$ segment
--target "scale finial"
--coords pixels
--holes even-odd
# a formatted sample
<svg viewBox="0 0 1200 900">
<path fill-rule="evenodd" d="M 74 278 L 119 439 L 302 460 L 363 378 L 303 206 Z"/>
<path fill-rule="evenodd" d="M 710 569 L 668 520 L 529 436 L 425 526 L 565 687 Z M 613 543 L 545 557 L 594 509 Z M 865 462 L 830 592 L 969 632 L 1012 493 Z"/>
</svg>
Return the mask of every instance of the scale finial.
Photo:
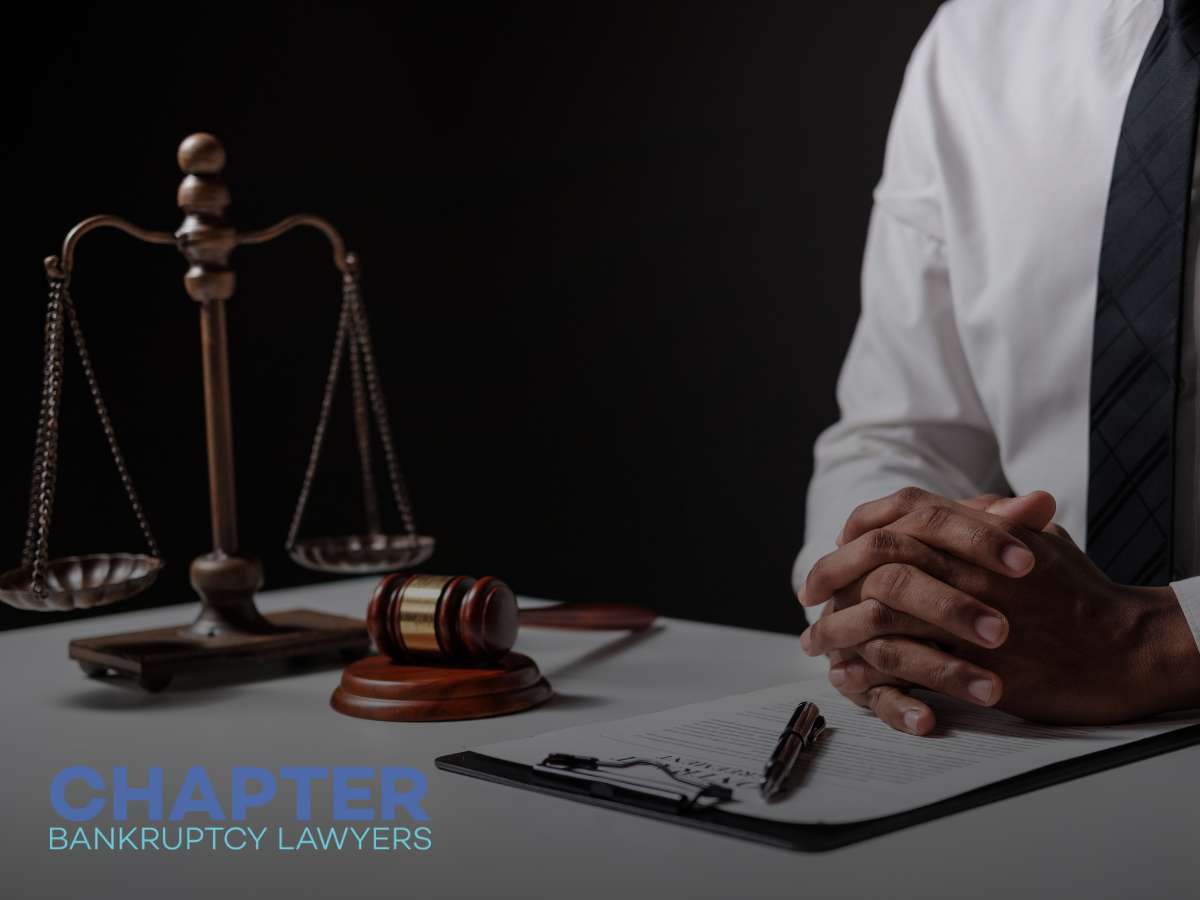
<svg viewBox="0 0 1200 900">
<path fill-rule="evenodd" d="M 181 143 L 177 152 L 178 165 L 185 174 L 217 174 L 223 170 L 226 160 L 225 150 L 220 140 L 213 135 L 205 132 L 200 132 L 189 135 Z"/>
<path fill-rule="evenodd" d="M 210 272 L 226 270 L 229 255 L 236 244 L 235 232 L 224 221 L 225 210 L 230 205 L 230 196 L 221 176 L 226 160 L 225 150 L 219 139 L 210 134 L 201 132 L 190 135 L 181 142 L 177 152 L 177 160 L 185 175 L 177 190 L 177 203 L 188 217 L 176 236 L 183 239 L 182 252 L 194 265 L 201 261 Z M 228 299 L 233 289 L 232 279 L 226 287 L 222 279 L 209 279 L 197 294 L 189 283 L 189 292 L 195 300 Z M 211 290 L 215 281 L 222 281 L 216 292 Z M 205 217 L 203 221 L 195 219 L 197 215 Z M 221 295 L 227 286 L 228 292 Z"/>
</svg>

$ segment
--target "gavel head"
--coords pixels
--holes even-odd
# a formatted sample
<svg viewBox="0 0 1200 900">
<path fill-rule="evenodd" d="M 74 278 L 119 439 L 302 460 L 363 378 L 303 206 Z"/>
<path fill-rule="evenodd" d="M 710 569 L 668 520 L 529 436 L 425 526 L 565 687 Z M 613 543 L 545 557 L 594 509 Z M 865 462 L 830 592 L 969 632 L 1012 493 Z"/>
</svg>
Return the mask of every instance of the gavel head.
<svg viewBox="0 0 1200 900">
<path fill-rule="evenodd" d="M 380 652 L 398 661 L 415 659 L 484 662 L 499 659 L 511 649 L 518 631 L 518 609 L 515 597 L 507 585 L 494 577 L 444 576 L 396 573 L 385 577 L 375 589 L 367 611 L 367 629 Z"/>
</svg>

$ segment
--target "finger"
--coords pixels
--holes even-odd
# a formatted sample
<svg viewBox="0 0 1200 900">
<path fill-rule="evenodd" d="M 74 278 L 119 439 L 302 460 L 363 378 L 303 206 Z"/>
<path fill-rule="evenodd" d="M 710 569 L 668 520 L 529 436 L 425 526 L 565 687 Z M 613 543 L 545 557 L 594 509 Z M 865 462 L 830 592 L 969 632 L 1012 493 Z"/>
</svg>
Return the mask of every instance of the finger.
<svg viewBox="0 0 1200 900">
<path fill-rule="evenodd" d="M 800 636 L 800 643 L 805 653 L 812 656 L 838 650 L 853 648 L 876 637 L 899 635 L 927 640 L 944 641 L 948 636 L 943 630 L 872 598 L 850 608 L 825 617 L 808 627 Z"/>
<path fill-rule="evenodd" d="M 854 583 L 882 565 L 895 562 L 907 563 L 923 570 L 942 581 L 946 582 L 956 564 L 949 557 L 910 535 L 891 529 L 877 529 L 866 533 L 818 560 L 808 574 L 799 596 L 803 605 L 810 606 L 826 601 L 837 592 L 849 589 Z M 970 566 L 958 566 L 970 570 Z"/>
<path fill-rule="evenodd" d="M 1048 533 L 1068 541 L 1073 545 L 1077 545 L 1073 538 L 1067 530 L 1056 523 L 1051 523 L 1043 529 L 1045 533 Z"/>
<path fill-rule="evenodd" d="M 945 633 L 987 648 L 999 647 L 1007 638 L 1009 627 L 1006 617 L 1000 612 L 971 595 L 908 564 L 890 563 L 875 569 L 861 582 L 860 595 L 936 627 L 941 634 L 933 639 L 944 640 Z M 887 634 L 887 630 L 879 630 L 876 634 Z"/>
<path fill-rule="evenodd" d="M 955 503 L 924 505 L 900 518 L 885 529 L 911 535 L 929 546 L 948 552 L 961 559 L 1010 577 L 1020 577 L 1031 571 L 1036 560 L 1027 545 L 1012 532 L 1017 527 L 1002 519 L 970 511 Z"/>
<path fill-rule="evenodd" d="M 852 649 L 845 650 L 834 650 L 827 653 L 826 656 L 831 662 L 831 663 L 850 659 L 858 659 L 857 652 Z M 845 607 L 840 606 L 836 594 L 825 606 L 822 610 L 818 620 L 834 613 L 839 609 Z M 846 606 L 853 605 L 847 602 Z M 857 603 L 857 598 L 852 602 Z"/>
<path fill-rule="evenodd" d="M 828 674 L 830 682 L 841 694 L 860 706 L 872 709 L 872 700 L 893 726 L 912 733 L 925 734 L 934 727 L 935 717 L 928 705 L 907 694 L 905 689 L 910 686 L 908 682 L 885 675 L 864 662 L 856 654 L 845 663 L 832 666 Z M 892 687 L 900 690 L 901 696 L 888 695 L 872 690 L 880 687 Z"/>
<path fill-rule="evenodd" d="M 955 502 L 972 510 L 989 513 L 1015 522 L 1033 530 L 1042 530 L 1052 517 L 1056 505 L 1053 496 L 1043 491 L 1035 491 L 1028 494 L 1014 497 L 990 493 L 957 500 Z"/>
<path fill-rule="evenodd" d="M 948 555 L 934 551 L 932 558 L 926 559 L 921 563 L 898 563 L 913 566 L 941 583 L 972 598 L 989 597 L 1009 588 L 1008 579 L 976 566 L 958 560 Z M 864 587 L 876 569 L 834 591 L 821 613 L 825 615 L 849 608 L 867 599 L 881 599 L 878 594 L 883 590 L 871 582 L 874 593 L 867 592 Z M 989 606 L 989 613 L 995 611 Z"/>
<path fill-rule="evenodd" d="M 859 603 L 866 596 L 862 594 L 862 584 L 865 579 L 860 578 L 845 587 L 834 592 L 823 608 L 822 617 L 847 609 Z"/>
<path fill-rule="evenodd" d="M 1056 499 L 1048 492 L 1039 490 L 1018 497 L 1004 498 L 997 498 L 983 507 L 982 511 L 1008 520 L 1034 531 L 1044 530 L 1051 523 L 1056 511 Z"/>
<path fill-rule="evenodd" d="M 1056 506 L 1054 497 L 1046 491 L 1035 491 L 1019 497 L 1002 497 L 996 494 L 985 494 L 957 501 L 951 501 L 930 492 L 910 486 L 881 499 L 862 504 L 852 512 L 837 540 L 839 546 L 852 540 L 871 529 L 885 527 L 922 506 L 956 504 L 980 513 L 989 513 L 1036 531 L 1041 530 L 1053 517 Z"/>
<path fill-rule="evenodd" d="M 814 606 L 836 596 L 843 605 L 867 598 L 862 591 L 863 580 L 882 565 L 890 563 L 906 563 L 968 594 L 977 595 L 996 587 L 997 577 L 982 566 L 968 564 L 950 554 L 944 553 L 897 528 L 879 528 L 867 533 L 817 560 L 800 589 L 799 598 L 804 606 Z"/>
<path fill-rule="evenodd" d="M 882 498 L 861 504 L 852 511 L 836 541 L 838 547 L 854 540 L 869 530 L 885 527 L 920 506 L 934 502 L 945 502 L 943 498 L 919 488 L 909 486 Z"/>
<path fill-rule="evenodd" d="M 978 666 L 927 645 L 901 637 L 883 637 L 872 639 L 859 646 L 858 651 L 863 660 L 883 674 L 897 677 L 934 691 L 978 705 L 991 706 L 999 700 L 1002 693 L 1002 685 L 998 676 Z"/>
<path fill-rule="evenodd" d="M 831 663 L 853 658 L 858 658 L 856 652 L 852 650 L 834 650 L 826 654 Z M 824 607 L 818 620 L 832 614 L 839 608 L 835 597 Z"/>
<path fill-rule="evenodd" d="M 1011 577 L 1021 577 L 1033 568 L 1035 559 L 1028 546 L 1014 533 L 1017 527 L 1008 521 L 982 513 L 970 511 L 957 503 L 924 505 L 914 510 L 888 526 L 886 530 L 904 533 L 917 538 L 923 543 L 990 570 Z"/>
<path fill-rule="evenodd" d="M 988 511 L 991 506 L 1007 499 L 1011 499 L 998 494 L 988 493 L 955 501 L 959 504 L 978 511 Z"/>
<path fill-rule="evenodd" d="M 927 705 L 892 686 L 879 686 L 869 689 L 864 696 L 864 704 L 874 712 L 876 716 L 894 729 L 917 735 L 924 735 L 932 731 L 936 723 L 934 713 Z"/>
<path fill-rule="evenodd" d="M 828 678 L 832 685 L 845 695 L 864 695 L 870 688 L 887 685 L 903 688 L 911 687 L 911 683 L 879 671 L 857 656 L 830 666 Z"/>
</svg>

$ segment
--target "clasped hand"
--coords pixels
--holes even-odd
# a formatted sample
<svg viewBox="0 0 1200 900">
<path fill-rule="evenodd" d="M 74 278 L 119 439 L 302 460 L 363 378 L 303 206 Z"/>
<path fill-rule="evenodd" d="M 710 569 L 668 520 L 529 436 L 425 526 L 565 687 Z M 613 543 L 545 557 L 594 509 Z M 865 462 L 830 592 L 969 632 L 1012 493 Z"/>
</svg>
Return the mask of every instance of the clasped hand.
<svg viewBox="0 0 1200 900">
<path fill-rule="evenodd" d="M 809 655 L 827 654 L 831 661 L 829 680 L 844 694 L 899 730 L 924 735 L 936 726 L 933 709 L 907 691 L 918 686 L 983 706 L 996 706 L 1027 719 L 1064 724 L 1108 724 L 1200 704 L 1200 655 L 1171 587 L 1120 586 L 1106 577 L 1052 519 L 1056 505 L 1052 496 L 1042 491 L 1014 499 L 988 495 L 955 502 L 912 487 L 857 508 L 846 522 L 836 550 L 814 564 L 799 595 L 806 607 L 829 601 L 821 618 L 801 635 L 801 645 Z"/>
</svg>

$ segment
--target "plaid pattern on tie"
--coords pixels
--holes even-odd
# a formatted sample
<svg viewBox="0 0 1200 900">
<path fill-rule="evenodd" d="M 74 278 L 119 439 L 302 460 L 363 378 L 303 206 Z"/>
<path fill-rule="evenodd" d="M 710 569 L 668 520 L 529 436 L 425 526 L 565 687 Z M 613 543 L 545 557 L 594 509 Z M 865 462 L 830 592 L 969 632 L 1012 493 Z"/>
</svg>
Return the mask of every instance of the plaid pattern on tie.
<svg viewBox="0 0 1200 900">
<path fill-rule="evenodd" d="M 1184 287 L 1185 247 L 1200 90 L 1200 1 L 1166 0 L 1163 16 L 1153 34 L 1133 82 L 1119 136 L 1103 232 L 1092 363 L 1087 547 L 1089 555 L 1112 579 L 1125 584 L 1164 584 L 1171 578 L 1171 527 L 1173 512 L 1174 424 L 1178 374 L 1178 332 Z"/>
</svg>

